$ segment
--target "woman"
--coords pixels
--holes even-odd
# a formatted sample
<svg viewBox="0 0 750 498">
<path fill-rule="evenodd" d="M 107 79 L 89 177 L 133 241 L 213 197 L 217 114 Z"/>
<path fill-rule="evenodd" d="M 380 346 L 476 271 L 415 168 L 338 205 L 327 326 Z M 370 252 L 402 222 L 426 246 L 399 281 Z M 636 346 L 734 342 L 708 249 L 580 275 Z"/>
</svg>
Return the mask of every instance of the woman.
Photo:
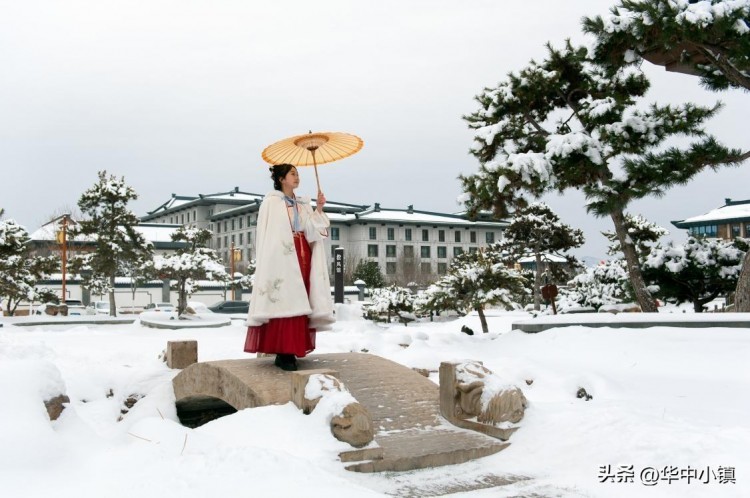
<svg viewBox="0 0 750 498">
<path fill-rule="evenodd" d="M 251 353 L 276 353 L 275 365 L 287 371 L 297 370 L 296 358 L 305 356 L 315 348 L 315 331 L 329 329 L 334 320 L 324 242 L 330 222 L 322 210 L 327 199 L 319 191 L 315 211 L 311 207 L 309 198 L 297 197 L 294 192 L 300 183 L 297 168 L 287 163 L 270 167 L 275 190 L 266 195 L 259 209 L 256 240 L 256 269 L 247 323 L 249 325 L 244 350 Z"/>
</svg>

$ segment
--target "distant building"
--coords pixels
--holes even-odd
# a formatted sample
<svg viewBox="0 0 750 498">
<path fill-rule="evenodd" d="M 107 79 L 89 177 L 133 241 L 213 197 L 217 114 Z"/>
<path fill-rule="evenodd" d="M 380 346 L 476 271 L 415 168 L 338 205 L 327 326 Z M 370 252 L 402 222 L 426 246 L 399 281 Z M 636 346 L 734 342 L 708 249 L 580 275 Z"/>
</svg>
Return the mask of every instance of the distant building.
<svg viewBox="0 0 750 498">
<path fill-rule="evenodd" d="M 171 234 L 181 225 L 175 224 L 163 224 L 141 223 L 133 228 L 142 234 L 147 242 L 151 242 L 155 254 L 164 254 L 172 252 L 187 245 L 183 242 L 172 242 Z M 44 255 L 57 254 L 61 251 L 61 247 L 58 236 L 62 229 L 63 216 L 59 216 L 43 225 L 29 235 L 32 252 L 37 255 Z M 85 252 L 89 252 L 94 249 L 95 238 L 91 236 L 81 236 L 73 237 L 67 236 L 67 248 L 70 255 Z M 70 229 L 77 225 L 78 221 L 68 216 L 67 224 Z"/>
<path fill-rule="evenodd" d="M 678 228 L 688 230 L 690 234 L 730 240 L 739 237 L 750 238 L 750 200 L 743 200 L 737 201 L 727 198 L 724 205 L 706 213 L 679 221 L 672 221 L 672 224 Z"/>
<path fill-rule="evenodd" d="M 462 213 L 451 214 L 417 210 L 410 205 L 405 209 L 382 208 L 378 202 L 371 206 L 328 201 L 324 209 L 332 223 L 327 243 L 330 256 L 337 247 L 345 248 L 347 266 L 351 269 L 360 260 L 375 260 L 389 280 L 411 280 L 415 281 L 434 280 L 436 275 L 445 273 L 452 258 L 463 252 L 473 251 L 501 239 L 503 230 L 509 224 L 484 214 L 472 222 Z M 214 234 L 210 246 L 228 263 L 231 247 L 241 250 L 243 264 L 255 257 L 255 233 L 258 211 L 264 195 L 242 192 L 236 187 L 233 191 L 195 196 L 173 195 L 169 200 L 140 219 L 151 224 L 176 224 L 208 229 Z"/>
</svg>

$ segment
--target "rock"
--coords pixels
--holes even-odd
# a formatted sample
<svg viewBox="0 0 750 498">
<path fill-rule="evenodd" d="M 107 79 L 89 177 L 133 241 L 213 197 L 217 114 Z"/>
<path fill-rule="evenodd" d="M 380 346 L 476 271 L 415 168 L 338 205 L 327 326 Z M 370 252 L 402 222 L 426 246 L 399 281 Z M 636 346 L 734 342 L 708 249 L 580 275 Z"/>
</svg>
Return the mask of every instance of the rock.
<svg viewBox="0 0 750 498">
<path fill-rule="evenodd" d="M 70 402 L 70 399 L 66 395 L 62 394 L 45 401 L 44 403 L 48 413 L 50 420 L 57 420 L 65 408 L 64 404 Z"/>
<path fill-rule="evenodd" d="M 168 341 L 167 346 L 166 361 L 168 368 L 179 369 L 183 369 L 198 362 L 197 341 L 193 340 L 187 341 Z"/>
<path fill-rule="evenodd" d="M 461 328 L 461 332 L 462 332 L 468 335 L 474 335 L 474 331 L 472 329 L 465 325 L 464 324 Z"/>
<path fill-rule="evenodd" d="M 593 399 L 593 396 L 588 394 L 586 390 L 583 387 L 579 388 L 576 394 L 576 397 L 580 399 L 584 399 L 587 401 Z"/>
<path fill-rule="evenodd" d="M 344 407 L 341 415 L 333 417 L 331 421 L 331 431 L 335 438 L 352 446 L 358 448 L 365 446 L 374 440 L 374 431 L 371 417 L 367 409 L 358 403 L 351 403 Z"/>
</svg>

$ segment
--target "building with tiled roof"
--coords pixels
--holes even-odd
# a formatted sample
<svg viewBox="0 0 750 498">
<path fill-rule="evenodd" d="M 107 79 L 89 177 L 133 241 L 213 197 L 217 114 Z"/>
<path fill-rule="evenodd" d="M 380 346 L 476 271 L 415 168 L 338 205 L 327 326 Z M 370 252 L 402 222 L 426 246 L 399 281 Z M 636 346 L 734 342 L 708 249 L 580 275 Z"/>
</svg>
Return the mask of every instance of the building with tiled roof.
<svg viewBox="0 0 750 498">
<path fill-rule="evenodd" d="M 332 260 L 333 250 L 338 247 L 345 248 L 346 262 L 350 269 L 360 260 L 376 261 L 387 278 L 418 281 L 430 280 L 446 271 L 451 259 L 462 252 L 475 250 L 500 239 L 507 222 L 484 215 L 473 221 L 463 213 L 451 214 L 418 210 L 411 205 L 405 209 L 385 208 L 376 203 L 371 206 L 328 201 L 324 209 L 331 221 L 330 237 L 327 242 Z M 264 196 L 241 191 L 236 187 L 228 192 L 191 196 L 173 195 L 169 200 L 141 218 L 143 222 L 187 225 L 210 230 L 213 234 L 212 246 L 227 263 L 231 246 L 240 251 L 242 263 L 254 259 L 255 226 L 259 207 Z"/>
<path fill-rule="evenodd" d="M 678 228 L 688 230 L 690 234 L 725 239 L 733 239 L 737 237 L 750 238 L 750 199 L 737 201 L 727 198 L 724 205 L 703 214 L 677 221 L 671 223 Z"/>
</svg>

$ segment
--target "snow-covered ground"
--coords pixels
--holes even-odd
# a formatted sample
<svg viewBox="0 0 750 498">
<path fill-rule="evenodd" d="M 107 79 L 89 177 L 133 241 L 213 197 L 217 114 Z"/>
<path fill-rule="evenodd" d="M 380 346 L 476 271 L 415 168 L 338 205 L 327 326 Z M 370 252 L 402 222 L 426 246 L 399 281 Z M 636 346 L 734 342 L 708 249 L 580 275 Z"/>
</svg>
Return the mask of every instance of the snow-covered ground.
<svg viewBox="0 0 750 498">
<path fill-rule="evenodd" d="M 292 404 L 244 410 L 192 430 L 178 424 L 170 381 L 175 374 L 159 358 L 168 340 L 198 339 L 200 361 L 253 357 L 242 352 L 245 330 L 238 320 L 223 328 L 160 330 L 135 324 L 14 327 L 6 320 L 0 331 L 0 497 L 233 497 L 266 496 L 344 497 L 433 495 L 494 476 L 522 476 L 530 478 L 507 486 L 459 493 L 455 496 L 712 496 L 750 496 L 750 329 L 689 329 L 662 327 L 647 329 L 616 329 L 573 326 L 531 335 L 509 330 L 513 321 L 529 318 L 523 313 L 490 312 L 490 334 L 481 334 L 478 316 L 433 323 L 384 326 L 360 320 L 353 305 L 341 308 L 334 331 L 318 334 L 318 353 L 368 351 L 408 366 L 437 370 L 443 360 L 475 359 L 523 390 L 530 404 L 510 447 L 495 455 L 461 465 L 401 473 L 359 474 L 345 471 L 336 454 L 349 446 L 332 438 L 323 414 L 302 415 Z M 63 390 L 72 401 L 58 421 L 50 423 L 41 400 Z M 126 399 L 132 394 L 147 395 L 119 420 Z M 575 397 L 580 386 L 594 397 L 589 402 Z M 478 333 L 471 337 L 459 331 L 464 324 Z"/>
</svg>

